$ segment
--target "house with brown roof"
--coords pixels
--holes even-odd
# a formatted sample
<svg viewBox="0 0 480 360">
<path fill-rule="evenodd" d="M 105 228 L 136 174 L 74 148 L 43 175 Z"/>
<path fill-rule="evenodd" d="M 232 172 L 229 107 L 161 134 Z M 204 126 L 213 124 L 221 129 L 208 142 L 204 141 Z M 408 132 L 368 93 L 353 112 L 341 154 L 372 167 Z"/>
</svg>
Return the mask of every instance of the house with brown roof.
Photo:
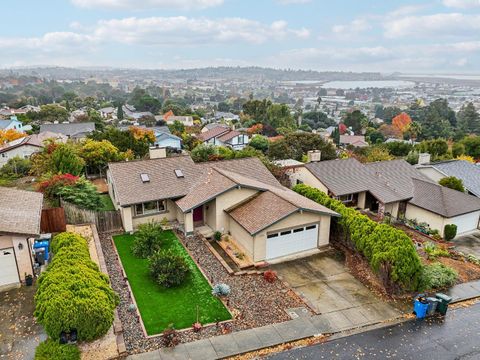
<svg viewBox="0 0 480 360">
<path fill-rule="evenodd" d="M 366 147 L 370 145 L 365 141 L 365 136 L 361 135 L 340 135 L 339 141 L 339 145 L 342 146 L 346 146 L 350 145 L 354 147 Z"/>
<path fill-rule="evenodd" d="M 338 216 L 335 212 L 304 197 L 281 185 L 258 158 L 250 158 L 216 162 L 194 163 L 188 155 L 176 157 L 113 163 L 109 164 L 107 176 L 110 196 L 116 208 L 120 210 L 125 231 L 132 232 L 142 223 L 166 219 L 175 224 L 188 235 L 210 229 L 210 237 L 215 230 L 229 235 L 253 262 L 270 261 L 278 261 L 294 255 L 307 255 L 329 244 L 330 221 L 332 216 Z"/>
<path fill-rule="evenodd" d="M 425 176 L 413 166 L 403 160 L 386 161 L 363 164 L 355 159 L 350 159 L 313 162 L 288 169 L 291 183 L 302 183 L 317 188 L 348 205 L 364 210 L 368 210 L 381 216 L 388 214 L 395 218 L 415 220 L 419 223 L 428 223 L 431 229 L 437 229 L 442 235 L 446 224 L 457 224 L 457 233 L 462 234 L 479 228 L 480 210 L 480 199 L 464 193 L 441 186 Z"/>
<path fill-rule="evenodd" d="M 29 191 L 18 190 L 11 188 L 0 187 L 0 291 L 19 286 L 21 282 L 25 280 L 25 275 L 33 275 L 33 268 L 32 249 L 33 239 L 40 234 L 40 226 L 43 197 L 41 193 Z"/>
<path fill-rule="evenodd" d="M 224 146 L 229 147 L 235 150 L 240 150 L 247 146 L 249 141 L 249 136 L 238 131 L 229 128 L 224 126 L 217 126 L 205 132 L 201 132 L 198 136 L 200 140 L 207 144 L 219 146 Z"/>
<path fill-rule="evenodd" d="M 0 168 L 7 163 L 9 159 L 16 157 L 25 158 L 23 159 L 29 158 L 33 154 L 39 152 L 44 147 L 44 143 L 47 139 L 51 139 L 54 141 L 67 142 L 67 137 L 61 134 L 58 134 L 47 131 L 39 134 L 35 134 L 23 137 L 12 141 L 0 147 Z"/>
<path fill-rule="evenodd" d="M 168 111 L 168 112 L 161 116 L 155 116 L 155 119 L 158 120 L 162 117 L 166 124 L 170 125 L 175 123 L 176 121 L 181 123 L 185 126 L 193 126 L 194 124 L 194 120 L 192 116 L 175 116 L 172 110 Z"/>
</svg>

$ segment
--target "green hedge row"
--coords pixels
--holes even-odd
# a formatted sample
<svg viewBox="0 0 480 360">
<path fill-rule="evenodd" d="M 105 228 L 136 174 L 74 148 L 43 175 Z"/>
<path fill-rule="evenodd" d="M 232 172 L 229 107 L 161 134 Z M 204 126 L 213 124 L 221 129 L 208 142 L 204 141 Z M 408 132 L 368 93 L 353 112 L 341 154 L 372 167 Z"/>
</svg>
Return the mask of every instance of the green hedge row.
<svg viewBox="0 0 480 360">
<path fill-rule="evenodd" d="M 111 288 L 108 277 L 99 271 L 98 267 L 90 258 L 87 241 L 78 234 L 70 233 L 62 233 L 55 236 L 51 244 L 51 249 L 54 255 L 52 260 L 47 269 L 39 278 L 37 291 L 35 297 L 35 315 L 39 323 L 43 325 L 50 338 L 58 340 L 62 331 L 68 332 L 75 328 L 78 333 L 78 339 L 89 341 L 103 336 L 112 325 L 114 318 L 114 310 L 119 301 L 118 296 Z"/>
<path fill-rule="evenodd" d="M 390 282 L 399 286 L 405 290 L 416 290 L 419 286 L 422 269 L 421 261 L 412 241 L 403 231 L 386 224 L 379 224 L 352 208 L 347 207 L 340 201 L 331 198 L 320 190 L 301 184 L 293 188 L 298 193 L 318 203 L 327 207 L 341 215 L 338 222 L 343 228 L 347 237 L 353 244 L 358 251 L 366 257 L 374 271 L 387 274 Z"/>
<path fill-rule="evenodd" d="M 39 344 L 35 351 L 35 355 L 34 360 L 80 360 L 81 358 L 80 351 L 76 345 L 70 344 L 61 344 L 57 341 L 50 339 L 48 339 L 43 342 Z"/>
</svg>

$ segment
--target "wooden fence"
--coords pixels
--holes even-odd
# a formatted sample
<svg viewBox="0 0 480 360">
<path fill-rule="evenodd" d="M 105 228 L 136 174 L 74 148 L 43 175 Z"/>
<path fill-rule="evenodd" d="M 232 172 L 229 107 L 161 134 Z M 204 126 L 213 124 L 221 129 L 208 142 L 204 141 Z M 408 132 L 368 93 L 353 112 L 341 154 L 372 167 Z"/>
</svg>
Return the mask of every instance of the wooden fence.
<svg viewBox="0 0 480 360">
<path fill-rule="evenodd" d="M 120 231 L 123 229 L 121 216 L 119 211 L 97 211 L 82 209 L 70 203 L 61 200 L 61 205 L 65 211 L 66 219 L 69 224 L 82 224 L 91 223 L 95 224 L 99 232 Z"/>
<path fill-rule="evenodd" d="M 55 208 L 43 209 L 41 215 L 41 233 L 51 233 L 62 232 L 66 231 L 66 218 L 64 208 L 60 207 Z"/>
</svg>

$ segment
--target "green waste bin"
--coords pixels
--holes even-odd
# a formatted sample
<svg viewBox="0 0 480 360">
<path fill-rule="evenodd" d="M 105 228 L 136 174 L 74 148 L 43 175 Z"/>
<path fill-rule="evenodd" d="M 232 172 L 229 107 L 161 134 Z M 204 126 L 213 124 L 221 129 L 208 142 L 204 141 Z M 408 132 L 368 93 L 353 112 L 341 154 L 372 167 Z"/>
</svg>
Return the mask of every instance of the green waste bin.
<svg viewBox="0 0 480 360">
<path fill-rule="evenodd" d="M 448 308 L 449 303 L 452 301 L 452 297 L 442 293 L 438 293 L 437 292 L 436 297 L 439 301 L 437 305 L 436 311 L 440 313 L 442 315 L 446 315 Z"/>
</svg>

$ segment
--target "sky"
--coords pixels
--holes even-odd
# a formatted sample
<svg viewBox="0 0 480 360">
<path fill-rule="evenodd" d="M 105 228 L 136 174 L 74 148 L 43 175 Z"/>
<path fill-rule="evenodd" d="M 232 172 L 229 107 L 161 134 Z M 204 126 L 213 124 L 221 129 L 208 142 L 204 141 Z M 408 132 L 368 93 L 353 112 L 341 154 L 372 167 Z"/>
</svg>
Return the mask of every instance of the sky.
<svg viewBox="0 0 480 360">
<path fill-rule="evenodd" d="M 429 1 L 363 0 L 43 0 L 8 0 L 8 7 L 4 8 L 0 29 L 0 67 L 50 65 L 74 67 L 85 66 L 99 66 L 158 69 L 189 68 L 212 66 L 255 66 L 326 71 L 359 71 L 419 73 L 442 73 L 459 74 L 480 73 L 480 0 L 435 0 Z"/>
</svg>

